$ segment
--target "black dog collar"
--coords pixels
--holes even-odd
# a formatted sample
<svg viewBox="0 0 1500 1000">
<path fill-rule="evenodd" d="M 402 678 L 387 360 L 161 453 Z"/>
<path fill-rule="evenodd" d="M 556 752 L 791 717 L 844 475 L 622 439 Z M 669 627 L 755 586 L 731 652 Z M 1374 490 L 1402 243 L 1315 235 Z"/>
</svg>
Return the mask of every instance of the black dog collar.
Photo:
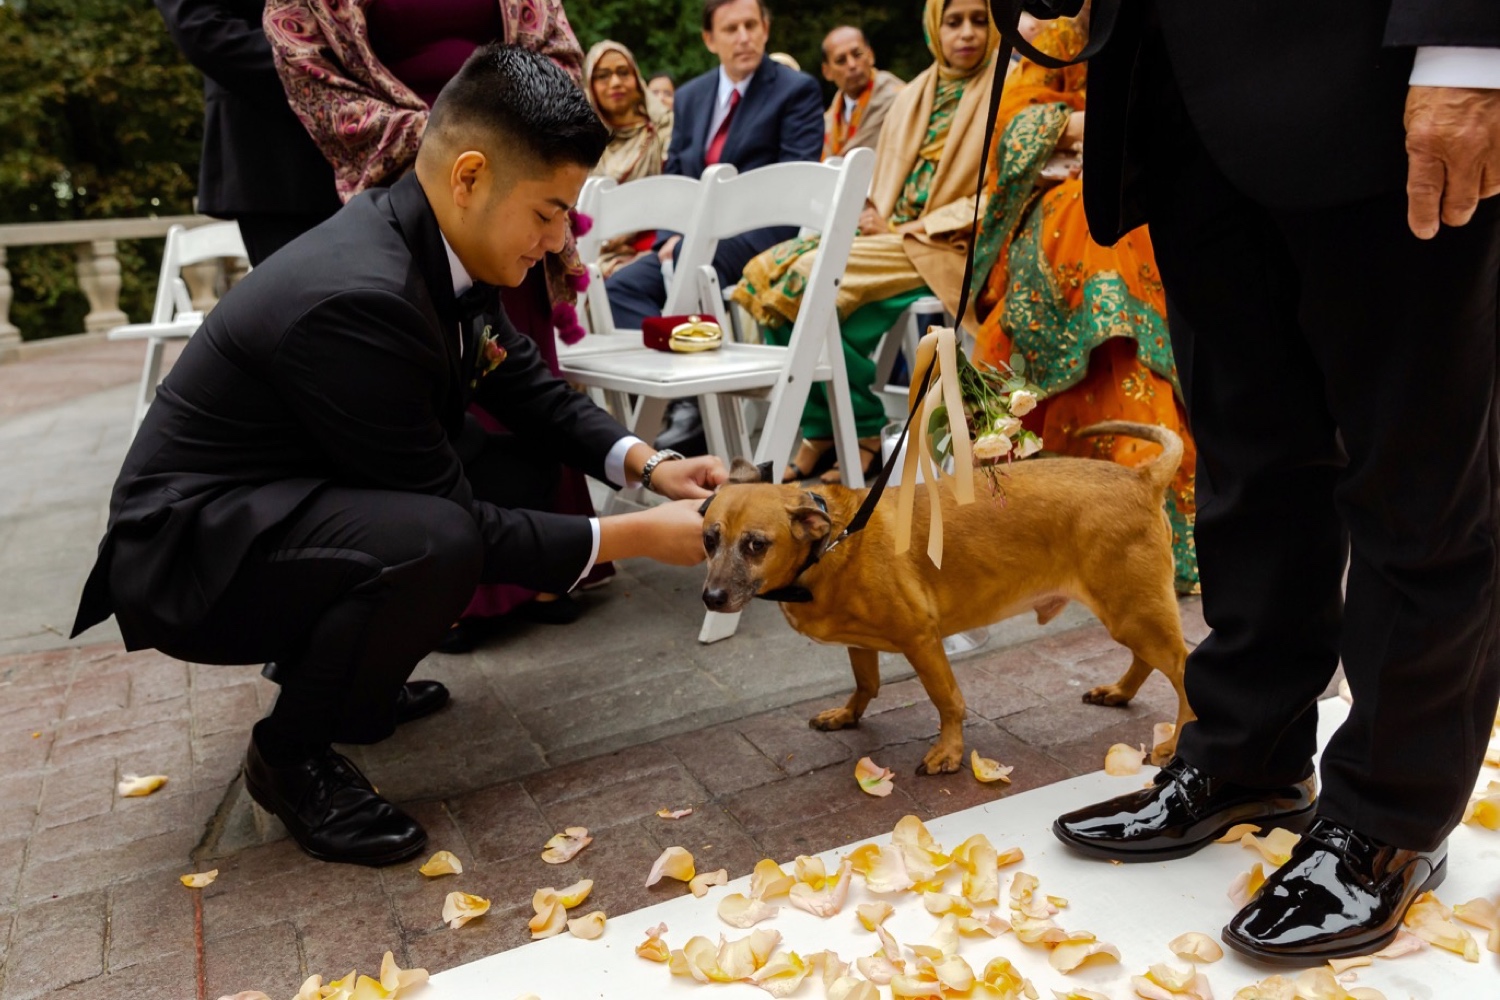
<svg viewBox="0 0 1500 1000">
<path fill-rule="evenodd" d="M 826 539 L 824 543 L 814 546 L 809 552 L 807 557 L 794 576 L 791 584 L 771 591 L 754 595 L 759 599 L 781 603 L 810 603 L 813 599 L 813 594 L 807 588 L 796 584 L 797 580 L 823 557 L 827 550 Z M 814 504 L 827 514 L 828 510 L 826 501 L 821 495 L 809 491 L 807 495 L 812 498 Z"/>
</svg>

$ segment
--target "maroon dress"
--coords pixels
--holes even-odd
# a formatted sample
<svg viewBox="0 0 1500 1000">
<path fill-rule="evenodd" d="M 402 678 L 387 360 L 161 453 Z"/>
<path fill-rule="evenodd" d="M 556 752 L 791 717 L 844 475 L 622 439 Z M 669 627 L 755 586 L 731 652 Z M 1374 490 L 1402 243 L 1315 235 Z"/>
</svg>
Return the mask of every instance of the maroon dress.
<svg viewBox="0 0 1500 1000">
<path fill-rule="evenodd" d="M 496 0 L 372 0 L 366 12 L 371 44 L 383 65 L 430 106 L 444 86 L 479 46 L 502 39 L 504 24 Z M 505 313 L 517 330 L 532 340 L 554 375 L 559 370 L 550 299 L 543 267 L 532 267 L 520 287 L 500 289 Z M 511 584 L 481 585 L 463 617 L 496 617 L 532 600 L 537 593 Z M 583 474 L 565 467 L 552 508 L 557 513 L 593 516 L 594 511 Z M 472 412 L 491 433 L 505 433 L 504 427 L 490 414 L 476 406 Z M 595 567 L 589 580 L 604 579 L 613 572 L 606 563 Z"/>
</svg>

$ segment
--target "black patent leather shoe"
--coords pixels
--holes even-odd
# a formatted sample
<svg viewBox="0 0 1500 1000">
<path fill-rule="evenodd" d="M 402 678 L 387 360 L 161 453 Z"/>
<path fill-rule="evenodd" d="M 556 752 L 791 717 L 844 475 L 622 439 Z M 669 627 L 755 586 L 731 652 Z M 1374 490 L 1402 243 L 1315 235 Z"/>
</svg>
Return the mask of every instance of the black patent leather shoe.
<svg viewBox="0 0 1500 1000">
<path fill-rule="evenodd" d="M 1150 787 L 1060 816 L 1053 825 L 1054 834 L 1065 844 L 1082 853 L 1123 862 L 1157 861 L 1189 856 L 1238 823 L 1254 823 L 1267 830 L 1279 826 L 1298 833 L 1312 821 L 1315 812 L 1316 778 L 1272 789 L 1252 788 L 1223 781 L 1176 757 L 1159 771 Z"/>
<path fill-rule="evenodd" d="M 1265 962 L 1301 966 L 1314 965 L 1333 958 L 1363 955 L 1383 948 L 1396 936 L 1409 905 L 1417 896 L 1440 885 L 1446 875 L 1446 845 L 1433 852 L 1396 849 L 1367 837 L 1331 820 L 1321 817 L 1295 846 L 1288 861 L 1271 875 L 1257 894 L 1223 930 L 1222 939 L 1236 951 Z"/>
<path fill-rule="evenodd" d="M 376 866 L 394 864 L 419 854 L 426 847 L 427 835 L 419 823 L 379 795 L 352 762 L 329 748 L 301 763 L 286 767 L 273 767 L 264 760 L 252 738 L 244 766 L 246 787 L 255 802 L 281 820 L 301 848 L 317 860 Z"/>
<path fill-rule="evenodd" d="M 407 681 L 398 693 L 395 708 L 395 721 L 399 725 L 433 714 L 447 704 L 450 699 L 449 691 L 440 681 Z"/>
</svg>

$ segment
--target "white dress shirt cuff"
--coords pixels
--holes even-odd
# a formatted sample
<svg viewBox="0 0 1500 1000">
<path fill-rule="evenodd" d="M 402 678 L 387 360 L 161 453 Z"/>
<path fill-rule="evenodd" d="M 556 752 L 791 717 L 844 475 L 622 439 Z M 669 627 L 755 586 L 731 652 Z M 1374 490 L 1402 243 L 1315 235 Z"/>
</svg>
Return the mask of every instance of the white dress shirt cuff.
<svg viewBox="0 0 1500 1000">
<path fill-rule="evenodd" d="M 600 547 L 600 523 L 598 517 L 590 517 L 589 521 L 592 534 L 591 552 L 586 564 L 573 586 L 569 588 L 570 592 L 578 587 L 593 569 L 597 561 Z"/>
<path fill-rule="evenodd" d="M 605 475 L 609 482 L 619 487 L 630 489 L 638 488 L 641 484 L 637 481 L 626 481 L 625 462 L 629 451 L 636 445 L 646 443 L 634 435 L 627 435 L 616 443 L 608 454 L 604 464 Z M 595 550 L 597 554 L 598 536 L 597 522 L 595 528 Z"/>
<path fill-rule="evenodd" d="M 1500 48 L 1449 46 L 1421 46 L 1417 48 L 1409 83 L 1413 86 L 1479 88 L 1486 89 L 1500 89 Z"/>
</svg>

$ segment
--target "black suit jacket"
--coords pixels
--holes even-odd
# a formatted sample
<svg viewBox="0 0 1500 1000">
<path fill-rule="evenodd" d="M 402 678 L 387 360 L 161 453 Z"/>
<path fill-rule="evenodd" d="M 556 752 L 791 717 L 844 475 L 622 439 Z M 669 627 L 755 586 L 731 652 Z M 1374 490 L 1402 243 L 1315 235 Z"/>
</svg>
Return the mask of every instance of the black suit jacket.
<svg viewBox="0 0 1500 1000">
<path fill-rule="evenodd" d="M 258 540 L 294 515 L 301 503 L 326 484 L 444 496 L 470 512 L 487 547 L 485 579 L 562 593 L 575 583 L 592 550 L 592 531 L 585 517 L 498 508 L 475 498 L 454 446 L 465 429 L 481 324 L 471 324 L 461 355 L 459 314 L 441 233 L 420 185 L 411 174 L 390 188 L 363 193 L 339 213 L 256 268 L 218 303 L 168 375 L 128 453 L 112 496 L 108 529 L 82 599 L 74 634 L 119 611 L 127 645 L 146 645 L 126 627 L 144 616 L 158 630 L 194 624 L 210 609 Z M 546 444 L 561 461 L 601 478 L 607 453 L 628 431 L 548 371 L 533 345 L 506 321 L 495 300 L 491 319 L 509 356 L 479 384 L 477 400 L 511 429 Z M 130 572 L 110 573 L 120 559 Z"/>
<path fill-rule="evenodd" d="M 197 208 L 207 214 L 227 219 L 259 214 L 315 215 L 324 218 L 340 207 L 331 168 L 290 108 L 261 24 L 264 0 L 154 0 L 175 43 L 204 77 L 205 119 Z"/>
<path fill-rule="evenodd" d="M 1210 156 L 1237 188 L 1267 207 L 1292 210 L 1327 207 L 1404 189 L 1406 173 L 1403 110 L 1416 45 L 1500 46 L 1500 3 L 1495 0 L 1318 0 L 1314 3 L 1241 0 L 1217 4 L 1200 0 L 1096 0 L 1092 20 L 1097 29 L 1105 3 L 1117 7 L 1117 23 L 1104 49 L 1091 61 L 1086 136 L 1085 204 L 1094 238 L 1107 244 L 1146 220 L 1141 186 L 1165 116 L 1176 106 L 1184 109 Z"/>
<path fill-rule="evenodd" d="M 766 57 L 752 77 L 730 126 L 720 162 L 733 164 L 741 173 L 775 163 L 820 160 L 823 141 L 823 110 L 821 90 L 811 76 L 790 69 Z M 706 167 L 705 156 L 712 137 L 708 134 L 718 97 L 719 70 L 715 69 L 682 85 L 674 102 L 674 127 L 664 172 L 699 178 Z"/>
</svg>

